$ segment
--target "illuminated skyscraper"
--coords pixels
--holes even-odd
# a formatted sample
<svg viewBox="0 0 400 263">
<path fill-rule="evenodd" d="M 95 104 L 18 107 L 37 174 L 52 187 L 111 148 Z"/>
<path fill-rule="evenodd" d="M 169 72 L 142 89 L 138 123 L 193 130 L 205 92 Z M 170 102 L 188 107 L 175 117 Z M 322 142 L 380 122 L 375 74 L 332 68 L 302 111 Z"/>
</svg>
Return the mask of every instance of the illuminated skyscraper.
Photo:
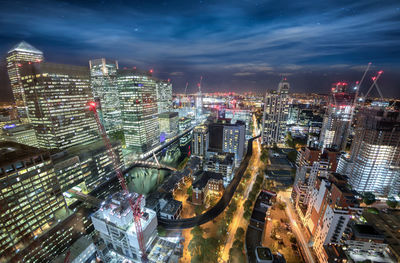
<svg viewBox="0 0 400 263">
<path fill-rule="evenodd" d="M 89 61 L 90 69 L 90 73 L 91 83 L 94 99 L 98 102 L 100 115 L 107 133 L 110 132 L 122 129 L 121 113 L 118 93 L 117 78 L 118 61 L 109 61 L 103 58 L 101 59 L 95 59 Z"/>
<path fill-rule="evenodd" d="M 48 63 L 27 63 L 22 66 L 21 73 L 21 78 L 25 92 L 28 111 L 32 125 L 35 130 L 39 148 L 51 148 L 64 149 L 76 145 L 88 144 L 98 139 L 98 135 L 96 123 L 92 112 L 90 112 L 87 106 L 89 101 L 93 101 L 93 96 L 90 88 L 89 73 L 88 69 L 85 67 Z"/>
<path fill-rule="evenodd" d="M 0 145 L 0 253 L 0 262 L 32 262 L 36 256 L 31 255 L 30 259 L 16 260 L 14 258 L 35 240 L 39 236 L 56 224 L 61 210 L 65 215 L 66 208 L 59 184 L 57 179 L 49 153 L 43 150 L 33 147 L 11 142 L 1 142 Z M 40 256 L 48 248 L 43 248 L 43 250 L 35 252 Z"/>
<path fill-rule="evenodd" d="M 355 130 L 355 134 L 350 151 L 350 156 L 342 156 L 339 162 L 337 172 L 348 175 L 350 179 L 349 181 L 354 190 L 361 192 L 373 192 L 382 195 L 397 195 L 400 191 L 400 113 L 375 109 L 366 109 L 360 112 Z"/>
<path fill-rule="evenodd" d="M 284 143 L 287 131 L 287 122 L 289 110 L 289 94 L 288 96 L 290 85 L 285 77 L 279 84 L 277 91 L 267 92 L 265 98 L 262 128 L 262 139 L 264 144 L 271 145 L 274 143 Z"/>
<path fill-rule="evenodd" d="M 20 69 L 22 64 L 26 62 L 38 62 L 43 61 L 43 53 L 29 44 L 24 41 L 22 41 L 11 49 L 8 52 L 6 60 L 7 62 L 7 69 L 11 87 L 16 105 L 18 108 L 20 119 L 24 122 L 28 121 L 24 92 L 21 80 L 21 74 Z"/>
<path fill-rule="evenodd" d="M 194 128 L 193 133 L 192 147 L 194 156 L 202 156 L 202 157 L 206 156 L 206 154 L 208 149 L 209 139 L 209 135 L 208 128 L 206 125 L 202 125 Z"/>
<path fill-rule="evenodd" d="M 156 86 L 156 80 L 153 79 L 150 72 L 141 72 L 135 69 L 124 69 L 118 71 L 118 85 L 121 108 L 123 129 L 127 148 L 138 154 L 142 154 L 148 151 L 160 142 L 160 133 L 158 117 Z"/>
<path fill-rule="evenodd" d="M 355 95 L 355 93 L 348 92 L 348 87 L 347 83 L 343 82 L 333 83 L 331 95 L 329 99 L 329 103 L 328 108 L 324 117 L 323 125 L 321 130 L 320 143 L 323 148 L 332 148 L 336 149 L 340 151 L 345 149 L 347 144 L 347 139 L 351 123 L 351 119 L 350 121 Z"/>
<path fill-rule="evenodd" d="M 172 84 L 170 81 L 158 80 L 156 83 L 157 97 L 157 101 L 158 113 L 168 112 L 171 111 L 172 107 Z"/>
</svg>

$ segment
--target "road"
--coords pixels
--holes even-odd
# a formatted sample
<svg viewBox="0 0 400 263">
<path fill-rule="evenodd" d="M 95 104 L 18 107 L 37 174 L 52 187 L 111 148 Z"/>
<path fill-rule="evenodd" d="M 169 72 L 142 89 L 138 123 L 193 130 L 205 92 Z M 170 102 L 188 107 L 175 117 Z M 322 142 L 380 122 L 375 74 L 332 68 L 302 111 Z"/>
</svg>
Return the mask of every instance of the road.
<svg viewBox="0 0 400 263">
<path fill-rule="evenodd" d="M 253 155 L 251 159 L 250 164 L 252 165 L 250 182 L 245 189 L 242 199 L 239 201 L 237 206 L 238 208 L 233 218 L 231 223 L 230 223 L 228 232 L 229 232 L 224 248 L 221 255 L 223 262 L 227 262 L 229 258 L 229 251 L 232 246 L 234 239 L 235 234 L 239 226 L 244 226 L 246 221 L 243 217 L 244 211 L 244 203 L 247 199 L 256 179 L 258 170 L 262 164 L 260 160 L 260 153 L 261 149 L 259 140 L 256 140 L 256 142 L 253 146 Z M 256 119 L 253 114 L 253 123 L 255 123 L 254 127 L 256 127 Z M 253 135 L 258 134 L 256 129 L 254 129 Z"/>
<path fill-rule="evenodd" d="M 225 190 L 223 195 L 216 205 L 208 210 L 204 213 L 200 215 L 195 217 L 176 220 L 162 219 L 160 218 L 158 223 L 167 229 L 182 229 L 191 228 L 195 226 L 201 225 L 212 220 L 222 213 L 229 203 L 232 198 L 235 191 L 242 178 L 243 175 L 247 168 L 253 152 L 253 141 L 260 136 L 257 136 L 252 138 L 248 141 L 248 145 L 246 154 L 235 174 L 234 178 Z"/>
<path fill-rule="evenodd" d="M 292 204 L 290 201 L 290 191 L 285 191 L 287 192 L 279 192 L 279 196 L 281 200 L 285 203 L 286 203 L 286 207 L 285 211 L 289 218 L 292 229 L 296 236 L 299 241 L 300 239 L 301 247 L 302 245 L 302 250 L 307 258 L 307 262 L 310 263 L 315 263 L 315 261 L 312 252 L 305 239 L 302 231 L 299 226 L 300 223 L 297 220 Z"/>
</svg>

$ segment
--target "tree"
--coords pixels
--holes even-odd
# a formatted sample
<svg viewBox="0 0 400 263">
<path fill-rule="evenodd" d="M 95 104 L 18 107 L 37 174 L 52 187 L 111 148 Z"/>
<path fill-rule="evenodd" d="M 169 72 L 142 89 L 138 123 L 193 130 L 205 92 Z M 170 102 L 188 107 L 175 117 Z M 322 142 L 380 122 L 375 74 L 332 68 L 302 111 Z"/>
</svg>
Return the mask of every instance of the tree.
<svg viewBox="0 0 400 263">
<path fill-rule="evenodd" d="M 162 237 L 165 237 L 167 232 L 165 228 L 163 226 L 159 225 L 158 224 L 157 229 L 158 235 Z"/>
<path fill-rule="evenodd" d="M 243 250 L 236 247 L 232 247 L 229 251 L 229 262 L 232 263 L 241 263 L 246 262 L 245 254 L 244 254 Z"/>
<path fill-rule="evenodd" d="M 240 240 L 242 240 L 244 236 L 245 232 L 243 228 L 242 227 L 238 227 L 235 234 L 235 239 Z"/>
<path fill-rule="evenodd" d="M 288 160 L 292 162 L 293 164 L 296 160 L 297 158 L 297 151 L 290 151 L 287 155 Z"/>
<path fill-rule="evenodd" d="M 281 201 L 278 205 L 278 207 L 280 210 L 284 210 L 286 208 L 286 204 L 282 202 Z"/>
<path fill-rule="evenodd" d="M 389 196 L 386 202 L 386 203 L 389 207 L 394 209 L 398 206 L 398 202 L 396 200 L 392 195 L 390 198 Z"/>
<path fill-rule="evenodd" d="M 191 185 L 187 190 L 187 194 L 190 196 L 192 196 L 193 191 L 193 187 Z"/>
<path fill-rule="evenodd" d="M 251 212 L 248 210 L 246 210 L 243 215 L 243 216 L 246 220 L 250 220 L 251 216 Z"/>
<path fill-rule="evenodd" d="M 260 160 L 264 163 L 266 163 L 268 159 L 268 149 L 264 149 L 263 148 L 262 153 L 260 157 Z"/>
<path fill-rule="evenodd" d="M 248 199 L 248 200 L 245 201 L 244 205 L 244 209 L 248 210 L 249 209 L 252 207 L 253 202 L 252 201 Z"/>
<path fill-rule="evenodd" d="M 218 239 L 214 238 L 215 237 L 211 237 L 206 239 L 205 240 L 202 247 L 202 251 L 203 259 L 206 259 L 205 263 L 206 262 L 218 262 L 218 249 L 217 249 L 219 246 Z"/>
<path fill-rule="evenodd" d="M 371 192 L 365 192 L 363 196 L 363 201 L 366 205 L 370 205 L 374 203 L 376 200 L 376 199 L 375 195 Z"/>
</svg>

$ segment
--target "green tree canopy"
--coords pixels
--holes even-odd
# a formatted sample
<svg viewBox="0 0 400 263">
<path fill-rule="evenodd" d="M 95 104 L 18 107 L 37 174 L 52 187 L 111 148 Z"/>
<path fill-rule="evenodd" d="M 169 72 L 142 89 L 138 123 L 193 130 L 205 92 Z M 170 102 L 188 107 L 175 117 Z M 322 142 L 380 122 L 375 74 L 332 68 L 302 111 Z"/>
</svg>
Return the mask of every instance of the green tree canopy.
<svg viewBox="0 0 400 263">
<path fill-rule="evenodd" d="M 371 192 L 365 192 L 363 196 L 363 201 L 366 205 L 370 205 L 374 203 L 376 200 L 376 199 L 375 195 Z"/>
</svg>

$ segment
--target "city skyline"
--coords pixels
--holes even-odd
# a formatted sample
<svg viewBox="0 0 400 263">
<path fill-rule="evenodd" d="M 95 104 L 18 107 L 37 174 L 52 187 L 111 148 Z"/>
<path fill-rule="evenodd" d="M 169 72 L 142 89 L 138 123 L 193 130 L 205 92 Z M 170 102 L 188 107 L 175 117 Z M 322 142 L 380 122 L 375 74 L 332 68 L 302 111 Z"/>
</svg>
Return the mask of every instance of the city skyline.
<svg viewBox="0 0 400 263">
<path fill-rule="evenodd" d="M 89 59 L 102 58 L 118 60 L 123 68 L 136 66 L 145 70 L 153 68 L 155 76 L 164 79 L 172 78 L 174 92 L 183 92 L 186 82 L 190 82 L 188 92 L 195 92 L 200 76 L 204 76 L 203 91 L 240 91 L 243 86 L 252 91 L 261 92 L 275 87 L 282 75 L 290 75 L 290 80 L 296 83 L 292 92 L 304 92 L 308 91 L 328 93 L 331 82 L 342 81 L 356 82 L 368 62 L 373 62 L 372 72 L 383 69 L 385 73 L 381 80 L 385 96 L 399 97 L 397 71 L 400 65 L 398 61 L 400 39 L 396 30 L 400 24 L 400 8 L 396 2 L 388 0 L 381 3 L 370 1 L 360 1 L 351 4 L 339 3 L 320 3 L 316 1 L 292 4 L 263 1 L 258 3 L 236 2 L 229 4 L 203 1 L 188 3 L 179 1 L 135 3 L 127 4 L 118 1 L 110 8 L 102 2 L 59 2 L 55 4 L 45 0 L 35 4 L 24 1 L 0 4 L 4 13 L 0 21 L 4 28 L 0 33 L 0 50 L 3 58 L 12 46 L 24 40 L 41 50 L 49 61 L 87 66 Z M 3 61 L 0 68 L 0 88 L 3 100 L 11 100 L 11 95 Z M 31 21 L 29 28 L 24 21 Z M 58 33 L 61 27 L 63 34 Z"/>
</svg>

